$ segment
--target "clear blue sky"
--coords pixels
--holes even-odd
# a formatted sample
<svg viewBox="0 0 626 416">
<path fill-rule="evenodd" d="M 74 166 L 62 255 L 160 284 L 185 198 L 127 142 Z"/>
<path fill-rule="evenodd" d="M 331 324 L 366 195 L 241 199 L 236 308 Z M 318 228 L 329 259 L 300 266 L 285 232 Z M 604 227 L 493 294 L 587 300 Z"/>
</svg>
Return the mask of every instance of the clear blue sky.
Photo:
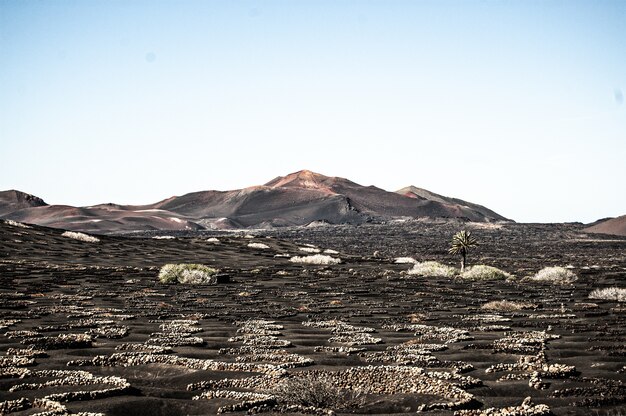
<svg viewBox="0 0 626 416">
<path fill-rule="evenodd" d="M 193 191 L 212 189 L 224 190 L 259 184 L 303 168 L 393 190 L 410 184 L 482 204 L 520 222 L 589 221 L 626 212 L 626 1 L 236 1 L 53 1 L 1 0 L 0 13 L 0 189 L 17 189 L 38 195 L 50 203 L 87 205 L 105 202 L 146 203 Z"/>
</svg>

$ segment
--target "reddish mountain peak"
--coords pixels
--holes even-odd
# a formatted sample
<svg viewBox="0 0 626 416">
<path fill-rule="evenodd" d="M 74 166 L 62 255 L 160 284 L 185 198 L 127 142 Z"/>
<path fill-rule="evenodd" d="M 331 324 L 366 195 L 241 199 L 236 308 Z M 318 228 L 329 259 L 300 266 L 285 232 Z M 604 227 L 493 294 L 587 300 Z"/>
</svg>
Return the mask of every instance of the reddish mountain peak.
<svg viewBox="0 0 626 416">
<path fill-rule="evenodd" d="M 264 185 L 271 188 L 302 188 L 318 190 L 329 193 L 336 193 L 329 188 L 336 182 L 336 178 L 323 175 L 307 170 L 302 170 L 282 177 L 278 177 Z"/>
</svg>

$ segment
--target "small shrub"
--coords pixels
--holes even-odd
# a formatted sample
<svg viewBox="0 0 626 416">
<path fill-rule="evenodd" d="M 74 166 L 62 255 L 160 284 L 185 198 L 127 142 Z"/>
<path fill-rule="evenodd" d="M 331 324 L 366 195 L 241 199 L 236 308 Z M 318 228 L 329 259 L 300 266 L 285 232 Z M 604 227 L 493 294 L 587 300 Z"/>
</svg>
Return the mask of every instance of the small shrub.
<svg viewBox="0 0 626 416">
<path fill-rule="evenodd" d="M 412 275 L 416 275 L 426 277 L 452 277 L 457 274 L 457 270 L 453 267 L 449 266 L 433 261 L 427 261 L 425 262 L 419 262 L 414 264 L 413 268 L 408 271 L 408 274 Z"/>
<path fill-rule="evenodd" d="M 100 240 L 96 237 L 79 232 L 67 231 L 65 231 L 62 235 L 62 236 L 74 239 L 80 241 L 92 243 L 96 243 L 100 241 Z"/>
<path fill-rule="evenodd" d="M 577 277 L 574 273 L 567 269 L 562 267 L 546 267 L 541 270 L 533 276 L 526 279 L 531 281 L 558 284 L 570 284 L 577 280 Z"/>
<path fill-rule="evenodd" d="M 414 259 L 410 257 L 399 257 L 395 259 L 395 263 L 398 264 L 414 264 L 418 262 Z"/>
<path fill-rule="evenodd" d="M 295 256 L 290 259 L 290 261 L 295 263 L 312 264 L 326 265 L 333 264 L 337 264 L 341 262 L 341 260 L 327 255 L 316 254 L 309 256 Z"/>
<path fill-rule="evenodd" d="M 503 280 L 514 277 L 512 275 L 502 270 L 495 267 L 484 265 L 476 265 L 469 268 L 460 275 L 461 278 L 469 280 Z"/>
<path fill-rule="evenodd" d="M 273 392 L 279 404 L 290 405 L 296 405 L 306 407 L 312 407 L 320 409 L 330 409 L 335 410 L 355 408 L 361 407 L 364 403 L 364 397 L 360 391 L 343 390 L 332 384 L 325 381 L 315 380 L 299 377 L 293 377 L 287 379 L 278 385 Z"/>
<path fill-rule="evenodd" d="M 213 284 L 217 282 L 214 276 L 219 270 L 199 264 L 165 264 L 160 270 L 158 277 L 161 283 L 203 284 Z"/>
<path fill-rule="evenodd" d="M 508 301 L 506 300 L 502 300 L 498 301 L 494 301 L 488 302 L 481 306 L 481 309 L 491 311 L 508 312 L 534 308 L 536 305 L 529 303 Z"/>
<path fill-rule="evenodd" d="M 267 245 L 262 243 L 250 243 L 249 242 L 248 247 L 258 249 L 267 249 L 271 248 Z"/>
<path fill-rule="evenodd" d="M 597 289 L 590 293 L 589 296 L 590 299 L 597 299 L 610 300 L 620 302 L 626 302 L 626 289 L 614 287 L 609 287 L 611 288 Z"/>
</svg>

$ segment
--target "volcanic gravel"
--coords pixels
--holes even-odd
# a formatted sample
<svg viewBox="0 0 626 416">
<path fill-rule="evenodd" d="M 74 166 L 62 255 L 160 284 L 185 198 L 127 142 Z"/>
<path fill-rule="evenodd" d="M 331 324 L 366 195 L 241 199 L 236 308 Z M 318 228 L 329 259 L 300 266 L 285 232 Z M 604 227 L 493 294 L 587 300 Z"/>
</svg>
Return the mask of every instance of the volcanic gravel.
<svg viewBox="0 0 626 416">
<path fill-rule="evenodd" d="M 626 415 L 625 305 L 612 301 L 587 298 L 592 289 L 626 286 L 626 238 L 584 234 L 581 224 L 473 224 L 455 220 L 425 221 L 409 220 L 356 226 L 325 226 L 232 232 L 177 232 L 167 239 L 154 239 L 155 233 L 126 236 L 101 236 L 96 244 L 61 237 L 62 231 L 33 226 L 27 229 L 0 222 L 0 414 L 51 414 L 162 415 L 273 412 L 288 414 L 330 414 L 332 409 L 281 403 L 275 389 L 295 379 L 321 382 L 338 392 L 358 392 L 364 398 L 356 408 L 334 410 L 338 413 L 396 414 L 420 412 L 436 415 Z M 440 277 L 416 277 L 407 273 L 412 264 L 395 263 L 397 257 L 411 257 L 418 261 L 433 260 L 457 267 L 458 260 L 446 253 L 452 233 L 471 228 L 481 244 L 468 257 L 470 264 L 486 264 L 500 268 L 518 277 L 509 281 L 469 281 Z M 201 263 L 230 276 L 230 282 L 209 286 L 158 283 L 158 268 L 167 263 Z M 539 284 L 520 279 L 548 266 L 567 266 L 579 279 L 571 285 Z M 329 265 L 297 264 L 288 259 L 302 253 L 301 247 L 332 252 L 342 263 Z M 486 303 L 503 300 L 529 305 L 527 309 L 494 312 L 480 308 Z"/>
</svg>

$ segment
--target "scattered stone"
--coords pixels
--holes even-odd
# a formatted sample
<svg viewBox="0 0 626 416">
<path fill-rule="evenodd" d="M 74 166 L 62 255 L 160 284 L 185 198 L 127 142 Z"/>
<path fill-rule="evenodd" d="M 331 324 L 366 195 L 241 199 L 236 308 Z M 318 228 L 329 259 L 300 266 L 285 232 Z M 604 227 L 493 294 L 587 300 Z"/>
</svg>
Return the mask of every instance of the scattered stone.
<svg viewBox="0 0 626 416">
<path fill-rule="evenodd" d="M 531 402 L 531 398 L 527 397 L 520 406 L 512 406 L 501 408 L 490 408 L 482 410 L 481 409 L 463 410 L 455 411 L 454 416 L 547 416 L 552 415 L 550 408 L 544 404 L 540 404 L 536 405 Z"/>
<path fill-rule="evenodd" d="M 93 338 L 87 334 L 58 334 L 60 335 L 50 337 L 46 336 L 25 338 L 21 342 L 22 344 L 31 345 L 37 348 L 41 348 L 45 350 L 56 349 L 81 348 L 92 347 Z"/>
</svg>

